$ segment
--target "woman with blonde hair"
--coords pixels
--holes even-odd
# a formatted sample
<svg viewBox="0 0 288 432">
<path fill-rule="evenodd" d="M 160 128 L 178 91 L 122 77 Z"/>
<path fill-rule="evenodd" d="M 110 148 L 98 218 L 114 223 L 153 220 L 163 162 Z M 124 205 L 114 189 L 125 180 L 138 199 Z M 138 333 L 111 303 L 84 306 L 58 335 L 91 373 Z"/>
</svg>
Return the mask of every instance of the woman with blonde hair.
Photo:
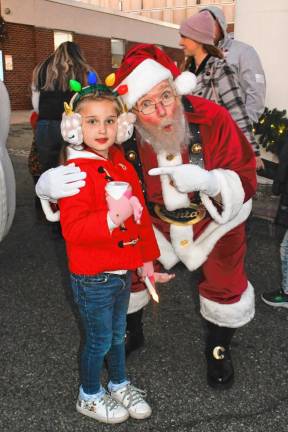
<svg viewBox="0 0 288 432">
<path fill-rule="evenodd" d="M 82 85 L 87 85 L 87 73 L 94 70 L 88 63 L 80 47 L 75 42 L 64 42 L 45 60 L 37 65 L 33 71 L 32 84 L 32 102 L 34 110 L 39 114 L 36 128 L 35 137 L 36 150 L 42 173 L 50 168 L 58 166 L 59 156 L 63 143 L 60 128 L 64 102 L 68 102 L 71 98 L 72 94 L 68 86 L 69 80 L 72 79 L 79 81 Z"/>
<path fill-rule="evenodd" d="M 252 131 L 252 124 L 248 116 L 242 95 L 236 71 L 234 68 L 225 61 L 223 53 L 214 43 L 214 21 L 211 15 L 207 10 L 189 17 L 180 25 L 180 40 L 179 45 L 183 48 L 186 59 L 185 65 L 183 69 L 188 70 L 196 75 L 197 79 L 197 84 L 193 91 L 193 94 L 210 100 L 225 107 L 229 112 L 252 146 L 256 157 L 260 155 L 259 148 Z"/>
</svg>

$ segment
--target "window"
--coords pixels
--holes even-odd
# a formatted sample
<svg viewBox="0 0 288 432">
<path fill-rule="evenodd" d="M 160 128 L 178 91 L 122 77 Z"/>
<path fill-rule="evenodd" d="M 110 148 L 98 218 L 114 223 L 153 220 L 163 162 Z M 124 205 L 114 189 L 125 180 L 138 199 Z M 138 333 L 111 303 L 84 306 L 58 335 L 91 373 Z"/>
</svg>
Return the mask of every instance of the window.
<svg viewBox="0 0 288 432">
<path fill-rule="evenodd" d="M 117 68 L 119 67 L 123 57 L 125 53 L 125 41 L 120 39 L 111 39 L 111 48 L 112 64 L 112 68 L 118 69 Z"/>
<path fill-rule="evenodd" d="M 68 32 L 56 31 L 54 31 L 54 49 L 56 50 L 61 43 L 69 41 L 73 41 L 73 37 L 72 33 Z"/>
</svg>

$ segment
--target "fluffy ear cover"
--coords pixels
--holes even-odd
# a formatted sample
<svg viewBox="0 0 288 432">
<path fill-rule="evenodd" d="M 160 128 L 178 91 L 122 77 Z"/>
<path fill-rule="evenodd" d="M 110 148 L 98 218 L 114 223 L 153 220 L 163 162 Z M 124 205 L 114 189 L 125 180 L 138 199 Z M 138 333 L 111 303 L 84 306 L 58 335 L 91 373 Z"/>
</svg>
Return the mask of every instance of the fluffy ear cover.
<svg viewBox="0 0 288 432">
<path fill-rule="evenodd" d="M 79 150 L 83 149 L 82 142 L 83 144 L 82 122 L 82 118 L 80 114 L 76 113 L 66 114 L 65 111 L 62 115 L 61 128 L 61 132 L 63 139 L 76 149 Z"/>
<path fill-rule="evenodd" d="M 128 112 L 127 114 L 126 112 L 119 115 L 118 120 L 118 129 L 117 133 L 116 142 L 118 144 L 120 144 L 128 140 L 132 136 L 134 128 L 134 124 L 136 120 L 136 117 L 134 113 Z"/>
<path fill-rule="evenodd" d="M 188 71 L 184 71 L 174 80 L 174 84 L 178 95 L 182 95 L 191 94 L 194 89 L 196 86 L 197 80 L 196 76 L 192 73 Z"/>
</svg>

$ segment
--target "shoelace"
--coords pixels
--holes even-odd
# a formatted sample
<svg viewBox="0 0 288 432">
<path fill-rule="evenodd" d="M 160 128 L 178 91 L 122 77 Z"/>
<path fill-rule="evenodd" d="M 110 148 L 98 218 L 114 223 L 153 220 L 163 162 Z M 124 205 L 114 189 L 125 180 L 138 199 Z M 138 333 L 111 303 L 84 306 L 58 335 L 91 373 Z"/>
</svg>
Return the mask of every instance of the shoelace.
<svg viewBox="0 0 288 432">
<path fill-rule="evenodd" d="M 98 402 L 105 406 L 106 416 L 108 419 L 109 417 L 109 413 L 115 408 L 119 405 L 118 401 L 114 400 L 109 394 L 105 393 L 99 400 L 100 401 L 88 401 L 87 403 L 90 408 Z"/>
<path fill-rule="evenodd" d="M 143 401 L 143 400 L 146 396 L 146 391 L 140 389 L 130 384 L 128 384 L 124 392 L 123 393 L 122 400 L 123 402 L 127 396 L 128 402 L 128 406 L 125 408 L 128 408 L 132 406 L 134 406 L 138 403 Z"/>
</svg>

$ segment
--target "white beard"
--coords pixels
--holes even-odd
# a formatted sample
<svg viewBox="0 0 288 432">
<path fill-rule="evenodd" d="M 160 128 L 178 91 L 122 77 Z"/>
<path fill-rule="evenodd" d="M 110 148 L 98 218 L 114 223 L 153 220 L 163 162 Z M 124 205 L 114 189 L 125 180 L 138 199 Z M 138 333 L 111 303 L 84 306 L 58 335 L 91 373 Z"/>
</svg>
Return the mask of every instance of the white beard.
<svg viewBox="0 0 288 432">
<path fill-rule="evenodd" d="M 183 106 L 179 105 L 176 110 L 172 119 L 166 119 L 164 118 L 160 125 L 156 127 L 153 125 L 144 125 L 137 120 L 135 126 L 141 137 L 142 141 L 151 144 L 156 154 L 164 151 L 168 153 L 176 154 L 189 144 L 189 128 L 185 118 Z M 168 125 L 174 126 L 171 132 L 166 132 L 164 127 Z"/>
</svg>

